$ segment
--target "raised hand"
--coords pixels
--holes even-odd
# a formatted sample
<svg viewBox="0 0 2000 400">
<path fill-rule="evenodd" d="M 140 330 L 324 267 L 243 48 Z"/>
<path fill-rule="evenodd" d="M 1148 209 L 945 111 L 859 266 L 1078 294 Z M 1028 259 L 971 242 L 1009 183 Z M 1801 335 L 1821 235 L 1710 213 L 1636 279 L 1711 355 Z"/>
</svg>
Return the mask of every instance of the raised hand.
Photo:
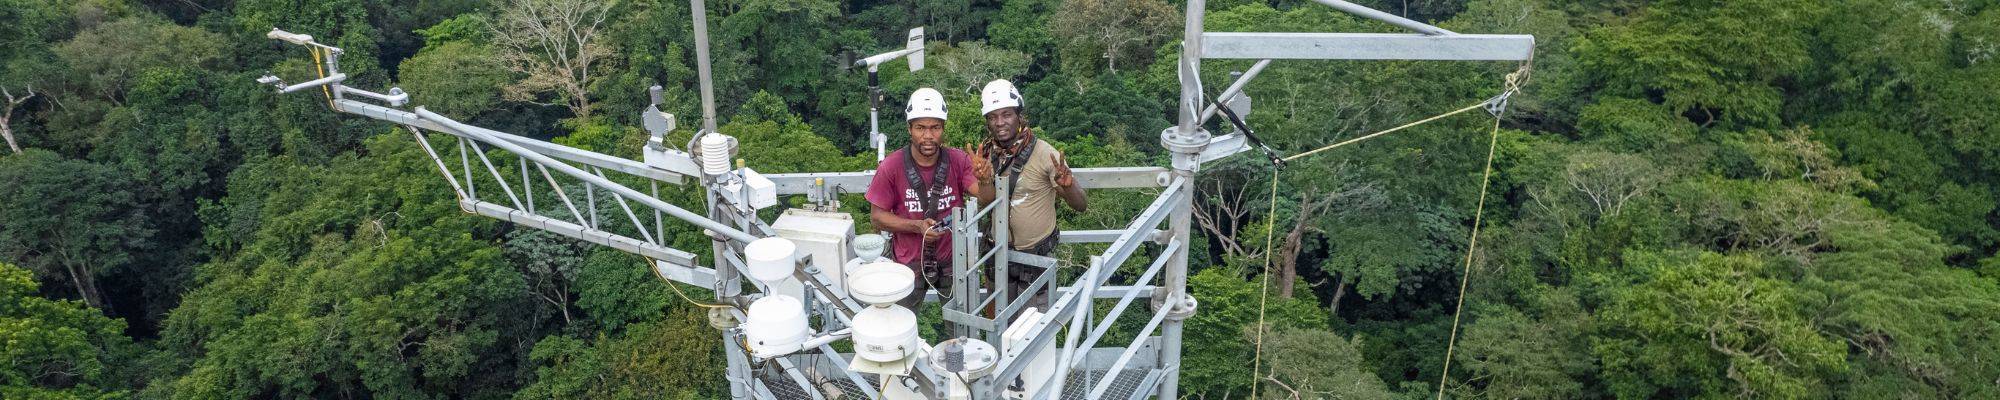
<svg viewBox="0 0 2000 400">
<path fill-rule="evenodd" d="M 972 171 L 980 184 L 992 183 L 995 178 L 994 168 L 990 161 L 987 154 L 987 147 L 984 143 L 973 145 L 968 145 L 967 150 L 972 162 Z"/>
<path fill-rule="evenodd" d="M 1076 183 L 1075 179 L 1070 168 L 1067 163 L 1065 154 L 1057 153 L 1056 155 L 1052 181 L 1057 186 L 1065 189 L 1073 187 Z"/>
</svg>

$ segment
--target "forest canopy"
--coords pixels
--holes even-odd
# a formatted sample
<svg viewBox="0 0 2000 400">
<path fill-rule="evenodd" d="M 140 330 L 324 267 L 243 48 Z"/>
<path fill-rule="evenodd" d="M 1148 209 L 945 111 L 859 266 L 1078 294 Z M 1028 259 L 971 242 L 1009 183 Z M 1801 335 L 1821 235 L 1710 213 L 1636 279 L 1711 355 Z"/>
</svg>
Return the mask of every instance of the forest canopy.
<svg viewBox="0 0 2000 400">
<path fill-rule="evenodd" d="M 1532 79 L 1501 117 L 1491 186 L 1469 270 L 1464 265 L 1493 119 L 1473 112 L 1295 161 L 1274 183 L 1266 162 L 1245 154 L 1206 166 L 1198 178 L 1189 288 L 1203 306 L 1188 321 L 1180 387 L 1187 398 L 1433 398 L 1439 388 L 1463 272 L 1470 271 L 1444 395 L 1456 398 L 2000 398 L 2000 96 L 2000 2 L 1988 0 L 1359 0 L 1355 2 L 1463 33 L 1534 34 Z M 700 114 L 689 5 L 678 0 L 0 0 L 0 315 L 0 399 L 371 398 L 721 398 L 723 355 L 705 315 L 632 255 L 464 213 L 415 136 L 388 124 L 333 112 L 320 96 L 274 94 L 257 76 L 310 77 L 315 67 L 303 51 L 263 36 L 275 26 L 345 49 L 340 65 L 354 87 L 407 89 L 415 105 L 480 126 L 629 158 L 639 154 L 647 86 L 663 86 L 662 109 L 691 122 Z M 720 129 L 742 140 L 760 172 L 868 170 L 867 75 L 846 66 L 854 57 L 900 47 L 905 30 L 923 25 L 930 37 L 927 69 L 881 68 L 886 110 L 900 110 L 907 92 L 936 87 L 951 105 L 946 144 L 960 147 L 983 137 L 976 90 L 995 78 L 1020 86 L 1033 128 L 1079 167 L 1166 165 L 1158 133 L 1173 122 L 1183 2 L 1166 0 L 709 0 Z M 1494 97 L 1516 62 L 1279 61 L 1245 89 L 1256 105 L 1247 122 L 1278 151 L 1289 155 Z M 1395 32 L 1395 28 L 1300 0 L 1208 2 L 1208 31 Z M 1089 212 L 1062 216 L 1062 229 L 1119 228 L 1150 199 L 1142 193 L 1093 190 Z M 583 24 L 559 46 L 535 35 L 546 8 L 566 9 Z M 1209 60 L 1200 77 L 1216 92 L 1250 61 Z M 674 225 L 664 234 L 680 248 L 707 249 L 698 228 Z M 909 141 L 899 114 L 883 113 L 892 147 Z M 699 193 L 669 192 L 661 197 L 691 205 Z M 1258 306 L 1262 280 L 1272 281 L 1262 318 Z"/>
</svg>

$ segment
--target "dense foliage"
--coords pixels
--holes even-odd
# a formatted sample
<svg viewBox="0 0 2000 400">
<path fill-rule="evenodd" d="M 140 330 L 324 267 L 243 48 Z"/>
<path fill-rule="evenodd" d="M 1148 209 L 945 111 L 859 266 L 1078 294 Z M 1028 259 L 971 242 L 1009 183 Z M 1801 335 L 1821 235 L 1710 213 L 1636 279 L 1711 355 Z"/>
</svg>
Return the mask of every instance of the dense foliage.
<svg viewBox="0 0 2000 400">
<path fill-rule="evenodd" d="M 704 314 L 646 271 L 641 259 L 462 213 L 413 135 L 370 120 L 336 114 L 316 95 L 274 95 L 256 76 L 312 76 L 311 58 L 262 35 L 277 26 L 347 49 L 341 64 L 358 88 L 402 87 L 428 109 L 481 125 L 626 157 L 637 155 L 646 86 L 664 85 L 667 111 L 682 116 L 682 141 L 698 111 L 688 4 L 674 0 L 192 0 L 0 0 L 0 76 L 8 147 L 0 150 L 0 398 L 718 398 L 721 354 Z M 1362 3 L 1462 32 L 1535 34 L 1538 44 L 1528 83 L 1499 122 L 1497 171 L 1472 264 L 1447 395 L 1494 398 L 1999 398 L 2000 370 L 2000 86 L 2000 4 L 1992 1 L 1790 0 L 1371 0 Z M 1200 180 L 1191 289 L 1203 307 L 1189 322 L 1181 388 L 1189 398 L 1429 398 L 1438 390 L 1492 119 L 1474 112 L 1296 161 L 1274 182 L 1266 164 L 1244 155 L 1206 167 Z M 890 111 L 915 87 L 938 87 L 953 105 L 946 140 L 960 146 L 982 136 L 975 91 L 985 80 L 1012 78 L 1023 88 L 1032 124 L 1080 166 L 1163 165 L 1157 132 L 1172 122 L 1182 3 L 1165 0 L 711 0 L 708 6 L 723 130 L 744 140 L 750 164 L 768 172 L 868 169 L 866 75 L 843 66 L 854 57 L 900 46 L 904 29 L 925 25 L 933 40 L 927 69 L 881 68 Z M 1373 61 L 1277 61 L 1247 89 L 1256 102 L 1248 121 L 1281 152 L 1297 152 L 1493 97 L 1517 63 Z M 1216 31 L 1393 32 L 1394 28 L 1298 0 L 1210 1 L 1206 28 Z M 1118 227 L 1150 198 L 1139 192 L 1093 191 L 1091 212 L 1063 218 L 1066 230 Z M 585 26 L 554 41 L 532 36 L 548 22 L 530 10 L 574 7 Z M 1214 92 L 1248 61 L 1207 61 L 1201 76 Z M 672 225 L 666 235 L 681 248 L 706 248 L 695 229 Z M 892 147 L 904 139 L 898 112 L 883 113 Z M 1272 281 L 1261 327 L 1258 306 L 1264 278 Z M 666 197 L 688 205 L 699 199 L 682 190 Z"/>
</svg>

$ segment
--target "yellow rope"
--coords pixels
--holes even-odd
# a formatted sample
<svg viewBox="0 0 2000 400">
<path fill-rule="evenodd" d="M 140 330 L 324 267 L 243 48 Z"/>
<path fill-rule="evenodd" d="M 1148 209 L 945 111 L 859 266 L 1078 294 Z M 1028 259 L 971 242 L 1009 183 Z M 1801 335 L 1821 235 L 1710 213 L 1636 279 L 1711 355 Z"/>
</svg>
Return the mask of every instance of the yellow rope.
<svg viewBox="0 0 2000 400">
<path fill-rule="evenodd" d="M 1257 331 L 1255 338 L 1255 350 L 1253 354 L 1252 387 L 1250 396 L 1255 397 L 1261 382 L 1261 356 L 1265 326 L 1266 308 L 1268 295 L 1269 277 L 1271 273 L 1273 256 L 1271 252 L 1275 225 L 1279 169 L 1272 168 L 1269 214 L 1266 219 L 1267 223 L 1264 254 L 1265 263 L 1261 276 Z"/>
<path fill-rule="evenodd" d="M 322 60 L 321 51 L 318 47 L 308 46 L 314 60 L 314 64 L 319 78 L 323 79 L 327 77 Z M 335 107 L 328 85 L 321 85 L 324 97 L 327 99 L 330 109 Z"/>
<path fill-rule="evenodd" d="M 1284 158 L 1283 161 L 1289 161 L 1323 151 L 1332 149 L 1395 132 L 1408 128 L 1423 124 L 1454 115 L 1481 108 L 1490 104 L 1492 100 L 1486 100 L 1472 105 L 1442 114 L 1388 129 L 1336 143 Z"/>
<path fill-rule="evenodd" d="M 1455 341 L 1459 326 L 1465 294 L 1469 280 L 1470 271 L 1482 222 L 1483 210 L 1493 170 L 1492 165 L 1497 147 L 1497 139 L 1501 118 L 1496 114 L 1489 141 L 1489 147 L 1481 182 L 1479 195 L 1466 251 L 1451 332 L 1449 338 L 1438 390 L 1436 398 L 1443 400 L 1445 388 L 1448 378 L 1452 355 L 1455 349 Z"/>
<path fill-rule="evenodd" d="M 733 306 L 727 305 L 705 303 L 694 300 L 683 292 L 673 280 L 660 273 L 657 264 L 664 261 L 659 260 L 648 257 L 647 259 L 651 264 L 647 267 L 654 270 L 656 276 L 662 279 L 666 285 L 682 299 L 694 305 L 705 308 L 734 308 Z"/>
</svg>

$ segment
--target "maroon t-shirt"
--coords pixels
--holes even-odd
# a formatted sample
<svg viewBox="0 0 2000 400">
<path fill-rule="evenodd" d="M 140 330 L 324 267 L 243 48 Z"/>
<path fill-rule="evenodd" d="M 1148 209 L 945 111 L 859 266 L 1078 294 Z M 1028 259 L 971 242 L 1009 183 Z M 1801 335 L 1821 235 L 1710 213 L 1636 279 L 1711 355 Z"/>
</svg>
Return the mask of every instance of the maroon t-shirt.
<svg viewBox="0 0 2000 400">
<path fill-rule="evenodd" d="M 921 181 L 919 188 L 912 188 L 906 174 L 905 164 L 907 157 L 904 149 L 890 153 L 881 161 L 864 197 L 874 206 L 887 210 L 903 218 L 920 220 L 926 218 L 925 212 L 937 205 L 925 205 L 917 190 L 931 188 L 937 167 L 916 167 Z M 940 154 L 948 160 L 947 183 L 939 192 L 931 195 L 933 201 L 944 204 L 944 211 L 936 214 L 940 220 L 952 210 L 964 205 L 963 195 L 978 181 L 971 169 L 972 162 L 962 150 L 944 147 Z M 892 232 L 893 260 L 916 268 L 923 235 L 918 233 Z M 951 235 L 945 234 L 933 245 L 934 254 L 949 254 Z"/>
</svg>

